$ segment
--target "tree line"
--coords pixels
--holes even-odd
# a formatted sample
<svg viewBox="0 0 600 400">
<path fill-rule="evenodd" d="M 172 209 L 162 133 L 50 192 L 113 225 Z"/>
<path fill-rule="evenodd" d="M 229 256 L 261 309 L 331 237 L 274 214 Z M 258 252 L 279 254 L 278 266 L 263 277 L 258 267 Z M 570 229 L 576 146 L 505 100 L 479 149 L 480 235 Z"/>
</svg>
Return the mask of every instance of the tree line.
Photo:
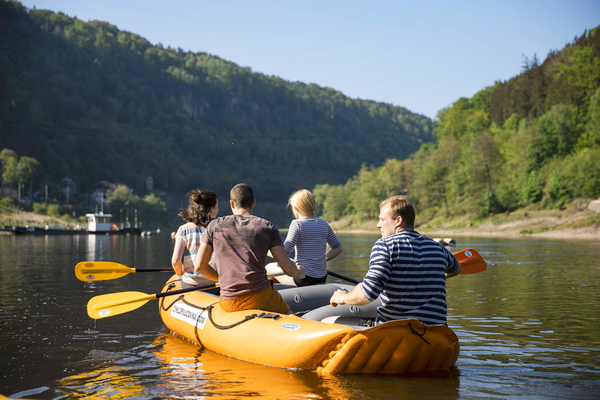
<svg viewBox="0 0 600 400">
<path fill-rule="evenodd" d="M 88 198 L 89 193 L 73 192 L 69 201 L 66 201 L 64 190 L 60 189 L 57 182 L 47 183 L 45 193 L 50 196 L 41 195 L 39 187 L 34 188 L 33 184 L 42 174 L 43 167 L 35 158 L 24 156 L 19 157 L 14 150 L 5 148 L 0 151 L 0 183 L 2 187 L 18 188 L 21 199 L 32 199 L 30 210 L 36 213 L 70 221 L 85 222 L 85 214 L 94 210 L 94 206 L 107 214 L 112 214 L 115 222 L 134 221 L 135 216 L 139 213 L 140 219 L 146 226 L 154 228 L 174 225 L 168 215 L 165 201 L 153 193 L 142 196 L 137 195 L 133 189 L 123 184 L 111 184 L 106 194 L 106 198 L 101 200 L 101 204 L 97 204 Z M 0 196 L 0 214 L 9 214 L 15 211 L 15 204 L 10 196 Z M 22 207 L 22 203 L 16 206 Z"/>
<path fill-rule="evenodd" d="M 44 167 L 40 180 L 57 181 L 67 176 L 75 180 L 83 191 L 90 191 L 99 179 L 123 183 L 136 190 L 140 173 L 152 175 L 156 187 L 170 193 L 185 193 L 196 186 L 226 193 L 236 183 L 243 181 L 252 185 L 264 201 L 284 201 L 291 192 L 301 187 L 311 187 L 320 182 L 341 183 L 358 171 L 362 162 L 375 163 L 390 157 L 407 157 L 423 144 L 433 140 L 433 121 L 399 106 L 359 99 L 352 99 L 333 89 L 264 75 L 207 53 L 186 51 L 151 43 L 139 36 L 102 21 L 85 22 L 58 12 L 37 9 L 29 10 L 16 1 L 2 1 L 0 5 L 3 21 L 0 43 L 0 146 L 37 159 Z"/>
<path fill-rule="evenodd" d="M 600 29 L 596 28 L 577 38 L 562 50 L 551 52 L 542 64 L 535 58 L 526 60 L 522 74 L 504 82 L 499 82 L 478 92 L 471 98 L 460 98 L 449 107 L 440 111 L 434 132 L 437 142 L 424 144 L 408 158 L 402 160 L 390 159 L 378 168 L 364 164 L 360 171 L 343 185 L 316 185 L 314 191 L 321 211 L 326 219 L 335 220 L 349 214 L 363 220 L 376 217 L 378 203 L 389 195 L 405 193 L 418 208 L 422 218 L 426 219 L 434 215 L 453 216 L 468 214 L 482 217 L 527 206 L 550 209 L 560 207 L 578 197 L 595 198 L 600 197 Z"/>
</svg>

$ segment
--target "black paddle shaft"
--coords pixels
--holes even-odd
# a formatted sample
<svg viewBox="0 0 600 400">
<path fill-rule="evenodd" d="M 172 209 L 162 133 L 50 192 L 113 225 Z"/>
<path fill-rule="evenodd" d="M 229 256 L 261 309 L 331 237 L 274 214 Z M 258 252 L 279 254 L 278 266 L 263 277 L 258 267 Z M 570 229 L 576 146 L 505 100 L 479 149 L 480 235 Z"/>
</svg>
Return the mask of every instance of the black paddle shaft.
<svg viewBox="0 0 600 400">
<path fill-rule="evenodd" d="M 163 297 L 180 294 L 189 292 L 194 291 L 208 289 L 215 287 L 216 287 L 217 283 L 213 283 L 213 284 L 206 285 L 177 290 L 169 292 L 165 292 L 156 294 L 156 299 Z"/>
<path fill-rule="evenodd" d="M 145 269 L 135 268 L 135 272 L 174 272 L 174 270 L 172 269 Z"/>
<path fill-rule="evenodd" d="M 327 271 L 327 274 L 335 277 L 355 284 L 359 284 L 360 282 L 360 281 L 341 275 L 331 271 Z"/>
</svg>

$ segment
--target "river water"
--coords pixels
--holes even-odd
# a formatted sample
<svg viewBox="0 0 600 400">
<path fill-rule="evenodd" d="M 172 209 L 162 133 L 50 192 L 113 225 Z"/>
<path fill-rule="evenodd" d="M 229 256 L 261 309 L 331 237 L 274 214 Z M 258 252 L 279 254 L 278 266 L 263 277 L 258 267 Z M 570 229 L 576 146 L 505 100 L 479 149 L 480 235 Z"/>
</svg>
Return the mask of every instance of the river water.
<svg viewBox="0 0 600 400">
<path fill-rule="evenodd" d="M 449 372 L 406 376 L 321 375 L 311 371 L 294 371 L 260 366 L 237 360 L 202 349 L 169 333 L 158 316 L 156 300 L 126 314 L 95 321 L 89 319 L 86 310 L 87 300 L 97 295 L 131 290 L 156 294 L 170 275 L 163 273 L 135 273 L 112 281 L 80 282 L 74 276 L 74 265 L 83 260 L 113 261 L 137 268 L 169 268 L 173 243 L 166 234 L 148 237 L 79 235 L 75 236 L 0 236 L 0 394 L 11 397 L 46 399 L 55 398 L 198 398 L 229 399 L 253 397 L 275 399 L 474 399 L 592 399 L 600 396 L 600 242 L 521 239 L 458 238 L 455 251 L 469 247 L 478 250 L 488 263 L 488 271 L 470 275 L 461 275 L 448 280 L 448 323 L 460 339 L 461 351 L 457 366 Z M 329 264 L 331 270 L 359 280 L 367 269 L 369 251 L 377 235 L 341 235 L 344 253 Z"/>
</svg>

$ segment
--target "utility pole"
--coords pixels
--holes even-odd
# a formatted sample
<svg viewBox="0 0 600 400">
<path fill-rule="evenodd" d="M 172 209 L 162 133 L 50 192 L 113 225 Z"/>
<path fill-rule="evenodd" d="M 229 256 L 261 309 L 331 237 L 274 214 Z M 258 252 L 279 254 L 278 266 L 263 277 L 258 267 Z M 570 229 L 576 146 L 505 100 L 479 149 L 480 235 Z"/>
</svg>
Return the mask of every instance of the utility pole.
<svg viewBox="0 0 600 400">
<path fill-rule="evenodd" d="M 22 183 L 18 182 L 18 216 L 17 221 L 20 220 L 21 202 L 21 184 Z M 17 224 L 18 227 L 18 221 Z"/>
</svg>

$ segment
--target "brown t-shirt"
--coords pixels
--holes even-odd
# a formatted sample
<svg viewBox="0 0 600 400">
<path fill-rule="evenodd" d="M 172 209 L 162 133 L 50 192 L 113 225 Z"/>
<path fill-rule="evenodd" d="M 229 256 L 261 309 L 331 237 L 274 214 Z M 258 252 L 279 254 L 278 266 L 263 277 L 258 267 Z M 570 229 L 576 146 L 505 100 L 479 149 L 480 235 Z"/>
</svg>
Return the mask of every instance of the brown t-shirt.
<svg viewBox="0 0 600 400">
<path fill-rule="evenodd" d="M 219 277 L 222 298 L 228 300 L 257 294 L 267 289 L 270 284 L 265 268 L 268 249 L 278 246 L 284 246 L 277 227 L 267 220 L 254 216 L 231 215 L 218 218 L 211 222 L 202 236 L 201 241 L 213 247 L 215 264 Z"/>
</svg>

